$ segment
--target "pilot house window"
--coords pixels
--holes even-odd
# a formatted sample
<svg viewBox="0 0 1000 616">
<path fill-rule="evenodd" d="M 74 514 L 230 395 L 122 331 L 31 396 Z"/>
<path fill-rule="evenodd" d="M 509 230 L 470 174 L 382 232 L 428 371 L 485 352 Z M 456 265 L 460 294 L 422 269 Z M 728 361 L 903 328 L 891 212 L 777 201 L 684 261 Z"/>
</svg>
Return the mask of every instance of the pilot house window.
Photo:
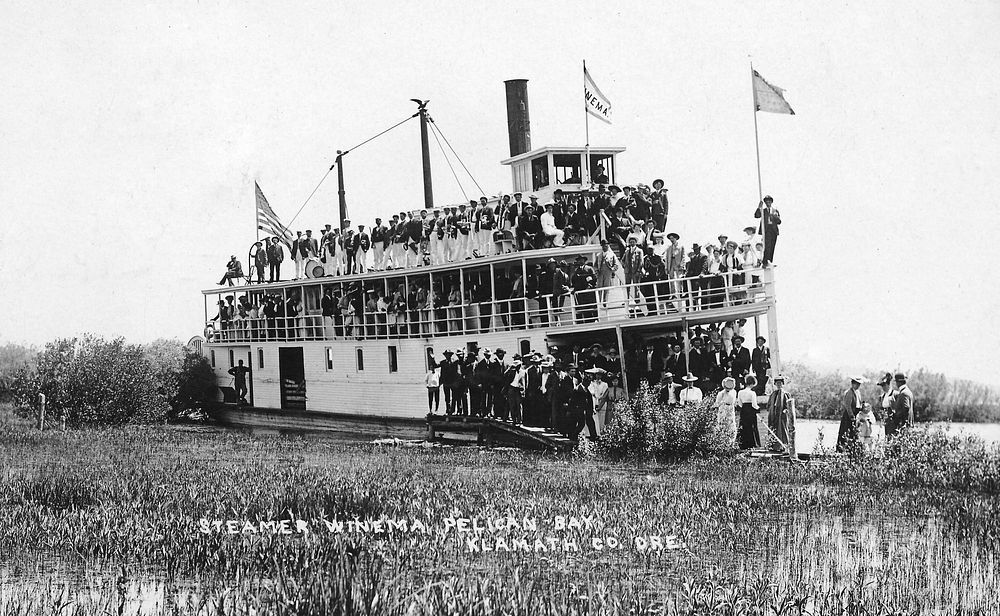
<svg viewBox="0 0 1000 616">
<path fill-rule="evenodd" d="M 582 182 L 581 163 L 582 157 L 578 154 L 558 154 L 553 156 L 555 177 L 556 183 L 561 184 L 577 184 Z"/>
<path fill-rule="evenodd" d="M 548 156 L 542 156 L 532 160 L 531 164 L 532 176 L 532 182 L 533 190 L 538 190 L 549 185 L 548 168 Z"/>
</svg>

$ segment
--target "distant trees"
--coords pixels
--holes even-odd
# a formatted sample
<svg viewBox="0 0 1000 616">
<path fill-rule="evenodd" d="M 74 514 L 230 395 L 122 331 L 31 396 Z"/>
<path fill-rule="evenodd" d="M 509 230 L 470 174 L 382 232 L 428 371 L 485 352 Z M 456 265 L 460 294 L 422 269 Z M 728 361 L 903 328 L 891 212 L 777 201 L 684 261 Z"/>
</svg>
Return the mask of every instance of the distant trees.
<svg viewBox="0 0 1000 616">
<path fill-rule="evenodd" d="M 146 346 L 128 344 L 121 338 L 108 341 L 98 337 L 87 335 L 81 338 L 61 339 L 49 343 L 37 355 L 33 365 L 25 366 L 14 375 L 10 387 L 13 401 L 23 414 L 33 412 L 39 394 L 45 394 L 48 410 L 54 416 L 65 416 L 70 424 L 112 424 L 161 421 L 176 416 L 185 409 L 195 407 L 211 399 L 215 392 L 211 369 L 202 356 L 177 341 L 160 340 Z"/>
<path fill-rule="evenodd" d="M 0 346 L 0 402 L 10 401 L 10 388 L 17 373 L 26 368 L 32 368 L 38 352 L 36 348 L 12 343 L 7 343 Z"/>
<path fill-rule="evenodd" d="M 908 374 L 908 385 L 914 393 L 914 415 L 917 421 L 1000 422 L 1000 391 L 990 386 L 963 379 L 949 379 L 943 374 L 921 368 Z M 796 399 L 796 409 L 801 416 L 815 418 L 840 418 L 840 398 L 849 385 L 849 377 L 833 371 L 821 373 L 798 363 L 791 362 L 784 365 L 784 372 L 788 379 L 788 386 Z M 876 383 L 884 373 L 869 373 L 864 375 L 870 381 L 861 387 L 862 398 L 873 402 L 882 390 Z"/>
</svg>

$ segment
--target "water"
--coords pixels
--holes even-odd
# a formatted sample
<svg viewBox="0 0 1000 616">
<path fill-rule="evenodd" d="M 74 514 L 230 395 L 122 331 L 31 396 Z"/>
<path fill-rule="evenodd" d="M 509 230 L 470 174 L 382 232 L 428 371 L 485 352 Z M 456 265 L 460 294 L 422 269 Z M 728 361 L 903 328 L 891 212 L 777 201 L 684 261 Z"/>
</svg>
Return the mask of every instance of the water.
<svg viewBox="0 0 1000 616">
<path fill-rule="evenodd" d="M 812 451 L 821 435 L 824 448 L 835 449 L 839 426 L 839 420 L 796 419 L 796 447 L 799 453 L 807 453 Z M 921 427 L 941 425 L 945 427 L 947 432 L 952 433 L 978 436 L 988 443 L 1000 445 L 1000 423 L 963 423 L 941 424 L 933 423 L 929 424 L 921 423 Z"/>
</svg>

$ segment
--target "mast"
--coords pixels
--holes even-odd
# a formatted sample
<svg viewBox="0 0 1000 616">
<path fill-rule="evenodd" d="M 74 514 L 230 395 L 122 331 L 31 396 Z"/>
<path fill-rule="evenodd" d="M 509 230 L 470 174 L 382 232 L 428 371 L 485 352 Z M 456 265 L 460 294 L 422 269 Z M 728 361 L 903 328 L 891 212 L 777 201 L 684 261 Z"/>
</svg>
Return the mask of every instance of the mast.
<svg viewBox="0 0 1000 616">
<path fill-rule="evenodd" d="M 345 152 L 338 150 L 335 162 L 337 169 L 338 188 L 339 208 L 340 228 L 342 232 L 345 230 L 345 220 L 347 220 L 347 208 L 345 194 L 344 179 L 342 163 L 343 156 Z"/>
<path fill-rule="evenodd" d="M 431 170 L 428 135 L 428 126 L 429 118 L 427 113 L 426 106 L 429 101 L 420 101 L 417 99 L 410 99 L 418 104 L 420 121 L 421 148 L 424 192 L 424 205 L 425 209 L 429 209 L 433 208 L 433 196 Z"/>
</svg>

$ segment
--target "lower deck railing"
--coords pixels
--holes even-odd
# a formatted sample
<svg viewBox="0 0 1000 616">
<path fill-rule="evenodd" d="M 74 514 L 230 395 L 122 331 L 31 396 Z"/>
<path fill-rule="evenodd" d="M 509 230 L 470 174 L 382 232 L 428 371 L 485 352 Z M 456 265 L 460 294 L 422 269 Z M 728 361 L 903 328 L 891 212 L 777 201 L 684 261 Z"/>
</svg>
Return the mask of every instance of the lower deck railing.
<svg viewBox="0 0 1000 616">
<path fill-rule="evenodd" d="M 426 306 L 410 306 L 404 310 L 355 312 L 353 307 L 334 315 L 311 314 L 278 317 L 238 318 L 222 323 L 212 322 L 206 330 L 206 339 L 213 343 L 277 341 L 367 340 L 413 338 L 449 335 L 463 335 L 616 322 L 629 319 L 670 314 L 690 315 L 719 308 L 747 307 L 773 298 L 771 271 L 764 268 L 713 275 L 613 285 L 599 288 L 574 291 L 561 295 L 541 294 L 536 297 L 521 297 L 490 301 L 439 305 L 430 300 Z"/>
</svg>

